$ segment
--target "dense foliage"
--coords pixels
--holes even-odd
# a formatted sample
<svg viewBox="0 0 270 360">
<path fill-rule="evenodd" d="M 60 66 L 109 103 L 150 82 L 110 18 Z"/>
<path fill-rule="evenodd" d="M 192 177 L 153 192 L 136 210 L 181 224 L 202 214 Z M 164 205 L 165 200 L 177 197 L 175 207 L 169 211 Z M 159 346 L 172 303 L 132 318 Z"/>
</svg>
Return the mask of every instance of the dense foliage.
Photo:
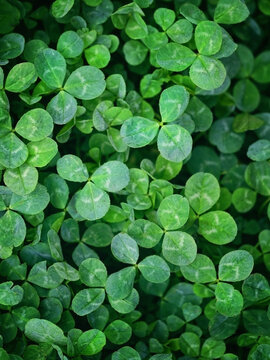
<svg viewBox="0 0 270 360">
<path fill-rule="evenodd" d="M 104 0 L 56 0 L 52 3 L 37 1 L 0 0 L 0 338 L 0 360 L 87 360 L 189 360 L 193 359 L 250 360 L 270 360 L 270 287 L 268 281 L 270 269 L 270 45 L 269 41 L 270 15 L 270 0 L 137 0 L 133 2 Z"/>
</svg>

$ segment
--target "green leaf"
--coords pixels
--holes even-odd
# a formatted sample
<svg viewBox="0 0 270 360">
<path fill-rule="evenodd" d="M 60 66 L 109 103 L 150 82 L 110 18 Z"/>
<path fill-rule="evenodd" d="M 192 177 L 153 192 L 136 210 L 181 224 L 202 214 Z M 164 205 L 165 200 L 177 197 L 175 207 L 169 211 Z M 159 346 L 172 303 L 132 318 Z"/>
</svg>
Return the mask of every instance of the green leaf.
<svg viewBox="0 0 270 360">
<path fill-rule="evenodd" d="M 92 66 L 100 69 L 105 67 L 109 64 L 111 57 L 110 52 L 106 46 L 101 44 L 97 44 L 90 47 L 85 50 L 85 57 L 88 64 Z"/>
<path fill-rule="evenodd" d="M 52 15 L 56 18 L 61 18 L 65 16 L 70 10 L 73 6 L 74 2 L 74 0 L 55 0 L 52 5 L 51 9 L 52 11 Z"/>
<path fill-rule="evenodd" d="M 141 360 L 141 358 L 138 352 L 132 348 L 128 346 L 125 346 L 116 351 L 112 354 L 112 360 Z"/>
<path fill-rule="evenodd" d="M 46 109 L 49 114 L 50 114 L 52 118 L 54 123 L 59 125 L 63 125 L 67 123 L 72 119 L 73 119 L 76 113 L 77 109 L 77 103 L 74 97 L 66 92 L 61 90 L 57 95 L 52 98 L 48 104 Z"/>
<path fill-rule="evenodd" d="M 84 165 L 80 158 L 74 155 L 65 155 L 57 161 L 57 171 L 60 176 L 64 179 L 69 181 L 78 182 L 83 182 L 87 181 L 89 176 L 88 171 L 86 165 Z"/>
<path fill-rule="evenodd" d="M 268 196 L 270 195 L 270 166 L 269 162 L 265 161 L 260 161 L 262 162 L 253 162 L 248 165 L 245 172 L 245 180 L 248 185 L 261 195 Z"/>
<path fill-rule="evenodd" d="M 196 46 L 200 54 L 210 56 L 215 54 L 221 49 L 222 41 L 222 32 L 221 27 L 214 22 L 212 21 L 202 21 L 196 26 L 195 33 L 195 40 Z"/>
<path fill-rule="evenodd" d="M 139 302 L 139 295 L 136 289 L 132 289 L 130 295 L 123 299 L 112 299 L 109 295 L 108 298 L 110 304 L 114 310 L 121 314 L 126 314 L 130 313 L 135 309 Z"/>
<path fill-rule="evenodd" d="M 268 83 L 270 80 L 270 68 L 269 64 L 270 52 L 268 51 L 264 51 L 256 57 L 253 70 L 252 77 L 256 82 L 261 83 Z"/>
<path fill-rule="evenodd" d="M 103 302 L 105 298 L 105 293 L 104 289 L 96 288 L 92 288 L 94 289 L 85 289 L 78 292 L 73 298 L 71 307 L 74 312 L 78 315 L 80 316 L 84 316 L 96 310 Z"/>
<path fill-rule="evenodd" d="M 26 234 L 26 226 L 24 221 L 22 217 L 18 214 L 12 211 L 8 210 L 0 219 L 0 240 L 1 246 L 7 246 L 11 247 L 14 246 L 16 247 L 22 244 L 25 238 Z"/>
<path fill-rule="evenodd" d="M 172 41 L 177 43 L 182 44 L 189 42 L 191 40 L 193 33 L 193 28 L 192 23 L 185 19 L 181 19 L 176 21 L 173 25 L 169 27 L 166 33 Z"/>
<path fill-rule="evenodd" d="M 147 36 L 148 33 L 147 26 L 141 16 L 141 15 L 136 12 L 133 12 L 129 18 L 129 19 L 126 25 L 125 30 L 126 34 L 131 38 L 136 40 L 137 39 L 142 39 Z"/>
<path fill-rule="evenodd" d="M 133 239 L 128 235 L 123 233 L 119 233 L 112 239 L 111 246 L 111 250 L 114 257 L 119 261 L 128 264 L 132 264 L 132 265 L 136 264 L 137 261 L 139 257 L 139 249 L 137 244 L 135 240 Z"/>
<path fill-rule="evenodd" d="M 195 357 L 199 356 L 200 346 L 200 339 L 198 335 L 194 333 L 190 332 L 186 332 L 182 334 L 181 335 L 179 339 L 179 345 L 181 348 L 181 350 L 185 355 Z"/>
<path fill-rule="evenodd" d="M 122 125 L 120 133 L 123 138 L 124 142 L 130 147 L 134 148 L 138 148 L 143 147 L 149 144 L 155 137 L 158 131 L 159 126 L 157 122 L 148 119 L 140 116 L 135 116 L 128 119 Z"/>
<path fill-rule="evenodd" d="M 127 342 L 130 338 L 132 334 L 132 329 L 129 324 L 121 320 L 116 320 L 112 322 L 111 322 L 105 330 L 105 334 L 109 341 L 114 344 L 121 345 Z"/>
<path fill-rule="evenodd" d="M 129 225 L 128 230 L 128 234 L 137 242 L 140 247 L 147 248 L 151 248 L 157 245 L 163 235 L 163 232 L 161 228 L 157 225 L 147 220 L 141 219 L 137 219 Z"/>
<path fill-rule="evenodd" d="M 262 127 L 263 123 L 263 120 L 258 117 L 255 116 L 248 113 L 240 113 L 234 118 L 232 126 L 234 132 L 238 133 L 242 133 L 247 131 L 250 130 L 256 130 Z"/>
<path fill-rule="evenodd" d="M 206 339 L 202 346 L 201 350 L 201 354 L 203 357 L 215 359 L 216 358 L 222 358 L 222 360 L 226 360 L 226 359 L 221 356 L 225 353 L 226 349 L 226 346 L 224 342 L 220 340 L 216 340 L 216 339 L 209 337 L 211 338 Z M 232 358 L 231 360 L 237 360 Z M 227 360 L 230 360 L 229 357 Z"/>
<path fill-rule="evenodd" d="M 232 197 L 232 202 L 236 210 L 241 213 L 245 213 L 251 210 L 254 206 L 256 202 L 256 198 L 257 196 L 256 192 L 248 188 L 238 188 L 233 192 Z"/>
<path fill-rule="evenodd" d="M 49 164 L 52 159 L 54 158 L 57 153 L 58 149 L 58 146 L 56 142 L 50 138 L 46 138 L 40 141 L 30 142 L 27 145 L 29 155 L 27 159 L 27 163 L 32 166 L 37 167 L 43 167 Z"/>
<path fill-rule="evenodd" d="M 157 214 L 161 224 L 167 230 L 175 230 L 180 228 L 187 222 L 189 215 L 189 204 L 187 199 L 180 195 L 170 195 L 163 199 L 158 209 Z"/>
<path fill-rule="evenodd" d="M 207 18 L 203 11 L 198 8 L 197 6 L 192 3 L 186 2 L 188 3 L 184 3 L 180 8 L 180 14 L 182 15 L 193 24 L 197 24 L 201 22 L 202 21 L 207 20 Z"/>
<path fill-rule="evenodd" d="M 219 279 L 222 281 L 235 282 L 245 280 L 250 274 L 253 268 L 254 262 L 252 255 L 248 252 L 244 250 L 236 250 L 228 253 L 222 257 L 219 263 Z"/>
<path fill-rule="evenodd" d="M 256 348 L 254 352 L 252 352 L 250 359 L 253 360 L 264 360 L 262 359 L 268 360 L 270 357 L 269 358 L 270 350 L 270 345 L 268 344 L 259 344 Z"/>
<path fill-rule="evenodd" d="M 197 246 L 192 236 L 187 233 L 179 231 L 173 231 L 165 233 L 162 245 L 162 253 L 165 259 L 169 262 L 175 265 L 180 266 L 187 265 L 191 263 L 195 260 L 197 252 Z"/>
<path fill-rule="evenodd" d="M 182 71 L 188 68 L 192 64 L 196 57 L 195 53 L 187 47 L 176 43 L 171 42 L 163 46 L 158 50 L 156 59 L 159 66 L 165 69 L 172 71 L 178 71 L 176 72 Z"/>
<path fill-rule="evenodd" d="M 79 35 L 74 31 L 67 31 L 62 33 L 58 40 L 57 45 L 57 51 L 62 54 L 65 58 L 74 58 L 82 54 L 84 48 L 84 44 L 83 41 Z"/>
<path fill-rule="evenodd" d="M 35 190 L 38 180 L 38 172 L 36 168 L 31 166 L 27 164 L 24 164 L 19 167 L 15 169 L 6 169 L 4 176 L 4 181 L 7 187 L 13 192 L 18 195 L 26 195 L 30 193 Z"/>
<path fill-rule="evenodd" d="M 22 53 L 24 49 L 25 41 L 24 37 L 20 34 L 16 33 L 8 33 L 10 34 L 5 34 L 0 40 L 0 59 L 2 60 L 6 60 L 15 58 L 22 54 Z"/>
<path fill-rule="evenodd" d="M 45 186 L 38 184 L 37 185 L 34 191 L 27 195 L 21 195 L 13 194 L 11 198 L 10 205 L 10 209 L 20 212 L 25 215 L 35 215 L 39 213 L 44 210 L 47 206 L 49 202 L 50 198 Z"/>
<path fill-rule="evenodd" d="M 218 60 L 202 55 L 198 55 L 198 56 L 191 66 L 189 74 L 191 79 L 195 85 L 204 90 L 213 90 L 218 88 L 224 83 L 226 75 L 226 71 L 224 65 Z"/>
<path fill-rule="evenodd" d="M 40 51 L 35 58 L 34 62 L 37 73 L 40 78 L 48 87 L 53 89 L 56 88 L 61 88 L 65 78 L 66 72 L 66 62 L 64 58 L 60 53 L 52 49 L 48 48 Z"/>
<path fill-rule="evenodd" d="M 269 297 L 270 295 L 270 287 L 268 282 L 266 278 L 262 275 L 258 273 L 254 273 L 256 274 L 252 274 L 243 282 L 242 291 L 245 299 L 249 301 L 256 302 L 260 301 Z"/>
<path fill-rule="evenodd" d="M 81 279 L 82 283 L 90 287 L 104 287 L 107 279 L 107 271 L 105 265 L 98 259 L 92 258 L 88 258 L 81 262 L 79 269 L 80 281 Z"/>
<path fill-rule="evenodd" d="M 13 133 L 8 133 L 8 134 L 1 137 L 0 140 L 0 164 L 7 168 L 14 169 L 20 167 L 26 160 L 28 156 L 28 150 L 26 145 Z"/>
<path fill-rule="evenodd" d="M 131 65 L 134 66 L 140 65 L 145 59 L 147 55 L 148 51 L 147 47 L 139 41 L 137 40 L 130 40 L 126 42 L 125 43 L 123 47 L 123 51 L 125 58 L 126 62 Z"/>
<path fill-rule="evenodd" d="M 213 207 L 213 206 L 218 200 L 220 196 L 220 189 L 219 184 L 215 176 L 209 173 L 204 173 L 200 172 L 191 176 L 186 183 L 185 188 L 185 195 L 189 202 L 191 206 L 196 212 L 196 213 L 200 215 Z"/>
<path fill-rule="evenodd" d="M 56 208 L 60 209 L 64 209 L 66 206 L 69 196 L 69 189 L 67 184 L 65 180 L 62 179 L 59 175 L 51 173 L 45 180 L 44 183 L 50 196 L 50 201 L 52 205 Z"/>
<path fill-rule="evenodd" d="M 200 254 L 197 254 L 196 258 L 195 259 L 191 264 L 183 266 L 181 266 L 181 271 L 184 277 L 189 281 L 196 283 L 207 283 L 212 282 L 216 280 L 216 271 L 214 265 L 212 261 L 208 256 Z"/>
<path fill-rule="evenodd" d="M 206 239 L 210 242 L 215 244 L 220 245 L 226 244 L 231 242 L 235 239 L 237 232 L 237 226 L 233 218 L 229 213 L 222 211 L 212 211 L 199 217 L 199 233 Z"/>
<path fill-rule="evenodd" d="M 53 119 L 47 111 L 37 108 L 39 109 L 33 109 L 25 113 L 20 119 L 16 125 L 15 130 L 19 135 L 30 141 L 39 141 L 43 139 L 51 134 L 53 130 Z"/>
<path fill-rule="evenodd" d="M 158 8 L 154 13 L 154 19 L 157 24 L 161 27 L 163 31 L 167 30 L 174 22 L 176 16 L 174 11 L 170 9 L 164 8 Z"/>
<path fill-rule="evenodd" d="M 61 328 L 49 321 L 42 319 L 30 319 L 27 323 L 25 327 L 25 335 L 31 340 L 35 342 L 40 343 L 57 344 L 62 346 L 66 345 L 66 338 Z"/>
<path fill-rule="evenodd" d="M 129 170 L 126 165 L 119 161 L 108 161 L 102 165 L 95 171 L 91 177 L 91 179 L 95 184 L 98 187 L 109 192 L 117 192 L 121 190 L 127 186 L 129 182 Z"/>
<path fill-rule="evenodd" d="M 233 286 L 229 284 L 219 282 L 215 290 L 216 302 L 216 307 L 217 311 L 223 315 L 228 317 L 232 317 L 238 315 L 241 311 L 243 308 L 243 298 L 241 294 L 238 290 L 235 290 Z"/>
<path fill-rule="evenodd" d="M 109 296 L 114 300 L 120 300 L 125 298 L 130 295 L 131 291 L 132 291 L 135 277 L 136 273 L 136 271 L 134 267 L 127 267 L 123 269 L 110 275 L 107 280 L 106 285 L 106 291 Z"/>
<path fill-rule="evenodd" d="M 7 79 L 6 77 L 5 89 L 11 92 L 19 93 L 22 92 L 27 89 L 31 86 L 31 84 L 35 82 L 37 78 L 35 67 L 32 63 L 28 62 L 24 62 L 24 63 L 17 64 L 12 68 L 8 74 Z"/>
<path fill-rule="evenodd" d="M 74 70 L 68 78 L 64 87 L 64 91 L 65 90 L 76 98 L 84 100 L 90 100 L 96 98 L 102 94 L 106 87 L 106 83 L 104 79 L 104 75 L 101 70 L 91 66 L 82 66 L 75 70 Z"/>
<path fill-rule="evenodd" d="M 237 108 L 241 111 L 246 112 L 251 112 L 255 110 L 258 106 L 260 102 L 260 95 L 259 91 L 255 85 L 248 79 L 243 79 L 238 81 L 235 85 L 233 89 L 233 94 Z"/>
<path fill-rule="evenodd" d="M 174 85 L 164 90 L 161 94 L 159 102 L 159 107 L 161 116 L 163 122 L 171 122 L 177 119 L 181 115 L 183 114 L 187 107 L 189 102 L 189 94 L 184 86 Z"/>
<path fill-rule="evenodd" d="M 170 269 L 165 260 L 164 260 L 160 257 L 156 255 L 150 255 L 143 259 L 138 265 L 138 267 L 142 274 L 144 278 L 148 281 L 152 283 L 161 283 L 165 281 L 169 278 L 170 274 Z"/>
<path fill-rule="evenodd" d="M 216 8 L 214 14 L 214 19 L 217 23 L 226 24 L 234 24 L 239 23 L 245 20 L 249 15 L 249 11 L 247 7 L 243 1 L 239 0 L 219 0 Z"/>
<path fill-rule="evenodd" d="M 157 144 L 162 157 L 170 161 L 175 162 L 179 162 L 185 159 L 190 155 L 192 148 L 192 139 L 188 131 L 184 128 L 176 124 L 172 124 L 170 125 L 166 125 L 162 127 L 158 135 Z"/>
<path fill-rule="evenodd" d="M 84 233 L 81 240 L 88 245 L 96 247 L 105 247 L 109 245 L 110 244 L 113 237 L 113 233 L 111 227 L 107 224 L 101 223 L 97 223 L 88 227 Z"/>
<path fill-rule="evenodd" d="M 93 221 L 101 218 L 105 216 L 109 209 L 110 205 L 110 199 L 107 193 L 97 187 L 97 186 L 90 182 L 88 182 L 83 188 L 83 189 L 79 191 L 76 202 L 76 208 L 79 214 L 84 218 Z"/>
<path fill-rule="evenodd" d="M 270 159 L 270 141 L 266 139 L 260 139 L 262 140 L 258 140 L 250 145 L 247 152 L 247 155 L 251 160 L 256 161 L 264 161 Z"/>
<path fill-rule="evenodd" d="M 85 355 L 94 355 L 100 352 L 106 344 L 106 338 L 103 332 L 97 329 L 91 329 L 81 334 L 77 341 L 78 351 L 79 349 L 80 354 Z"/>
<path fill-rule="evenodd" d="M 0 304 L 6 306 L 14 306 L 18 304 L 22 301 L 23 295 L 23 289 L 18 285 L 13 286 L 13 282 L 9 281 L 10 282 L 2 282 L 0 285 Z"/>
<path fill-rule="evenodd" d="M 29 273 L 28 277 L 28 281 L 45 289 L 52 289 L 56 288 L 61 284 L 64 279 L 60 276 L 53 266 L 52 266 L 47 269 L 46 264 L 46 260 L 37 263 L 32 267 Z"/>
</svg>

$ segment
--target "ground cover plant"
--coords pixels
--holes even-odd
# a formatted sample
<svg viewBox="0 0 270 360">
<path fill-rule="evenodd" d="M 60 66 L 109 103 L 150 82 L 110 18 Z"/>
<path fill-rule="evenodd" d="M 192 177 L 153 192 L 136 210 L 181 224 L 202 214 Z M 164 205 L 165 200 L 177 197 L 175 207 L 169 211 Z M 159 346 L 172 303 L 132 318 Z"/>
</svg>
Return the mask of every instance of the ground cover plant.
<svg viewBox="0 0 270 360">
<path fill-rule="evenodd" d="M 0 360 L 85 360 L 190 360 L 194 359 L 249 360 L 270 360 L 270 288 L 268 280 L 270 269 L 270 47 L 269 39 L 270 17 L 270 0 L 137 0 L 133 2 L 104 0 L 74 0 L 36 1 L 0 0 L 0 317 Z"/>
</svg>

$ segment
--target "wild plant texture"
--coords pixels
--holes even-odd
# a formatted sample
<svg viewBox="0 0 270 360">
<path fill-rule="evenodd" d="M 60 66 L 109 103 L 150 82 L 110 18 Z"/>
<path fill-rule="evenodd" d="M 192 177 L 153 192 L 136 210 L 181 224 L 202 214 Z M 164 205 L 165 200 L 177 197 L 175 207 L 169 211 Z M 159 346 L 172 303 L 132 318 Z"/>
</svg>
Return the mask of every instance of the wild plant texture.
<svg viewBox="0 0 270 360">
<path fill-rule="evenodd" d="M 270 268 L 270 50 L 269 36 L 270 20 L 270 0 L 137 0 L 133 2 L 104 0 L 76 0 L 36 1 L 0 0 L 0 327 L 0 360 L 7 360 L 210 360 L 270 360 L 270 289 L 268 281 Z"/>
</svg>

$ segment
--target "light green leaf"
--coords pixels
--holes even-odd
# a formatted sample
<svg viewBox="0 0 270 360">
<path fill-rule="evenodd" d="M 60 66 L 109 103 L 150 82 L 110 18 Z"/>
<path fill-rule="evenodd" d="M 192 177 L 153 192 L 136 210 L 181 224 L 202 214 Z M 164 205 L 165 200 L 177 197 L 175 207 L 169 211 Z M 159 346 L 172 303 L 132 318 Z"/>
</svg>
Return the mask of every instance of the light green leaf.
<svg viewBox="0 0 270 360">
<path fill-rule="evenodd" d="M 7 168 L 15 169 L 16 168 L 22 165 L 26 160 L 28 156 L 28 150 L 26 145 L 13 133 L 8 133 L 8 134 L 1 137 L 0 140 L 0 164 Z"/>
<path fill-rule="evenodd" d="M 104 289 L 96 288 L 92 288 L 94 289 L 85 289 L 78 292 L 73 298 L 71 307 L 74 312 L 78 315 L 80 316 L 84 316 L 96 310 L 103 302 L 105 298 L 105 293 Z"/>
<path fill-rule="evenodd" d="M 81 262 L 79 269 L 80 281 L 81 279 L 82 283 L 90 287 L 104 287 L 107 279 L 107 271 L 105 266 L 99 259 L 93 258 L 88 258 Z"/>
<path fill-rule="evenodd" d="M 38 109 L 33 109 L 25 113 L 20 119 L 16 125 L 15 130 L 19 135 L 30 141 L 39 141 L 43 139 L 51 134 L 53 130 L 53 120 L 49 113 L 43 109 L 37 108 Z"/>
<path fill-rule="evenodd" d="M 161 283 L 167 280 L 170 276 L 170 269 L 165 260 L 159 256 L 155 255 L 150 255 L 143 259 L 138 265 L 138 267 L 142 274 L 144 278 L 148 281 L 152 283 Z"/>
<path fill-rule="evenodd" d="M 189 215 L 189 204 L 187 199 L 180 195 L 170 195 L 163 199 L 158 209 L 157 214 L 161 224 L 167 230 L 175 230 L 180 228 L 187 222 Z"/>
<path fill-rule="evenodd" d="M 174 23 L 176 15 L 174 11 L 170 9 L 164 8 L 158 8 L 154 13 L 154 19 L 155 21 L 162 29 L 164 31 L 167 29 Z"/>
<path fill-rule="evenodd" d="M 192 23 L 185 19 L 181 19 L 177 21 L 171 26 L 170 26 L 166 33 L 172 41 L 177 43 L 182 44 L 189 42 L 191 40 L 193 33 L 193 28 Z"/>
<path fill-rule="evenodd" d="M 179 162 L 187 158 L 191 152 L 192 148 L 192 140 L 191 136 L 187 130 L 180 126 L 176 124 L 172 124 L 170 125 L 166 125 L 162 127 L 159 133 L 157 141 L 158 148 L 162 156 L 166 159 L 173 162 Z"/>
<path fill-rule="evenodd" d="M 66 72 L 66 62 L 64 58 L 60 53 L 52 49 L 48 48 L 40 51 L 35 58 L 34 62 L 36 69 L 37 73 L 40 78 L 48 87 L 53 89 L 56 88 L 61 88 L 65 78 Z"/>
<path fill-rule="evenodd" d="M 104 75 L 101 70 L 91 66 L 81 66 L 81 67 L 73 71 L 68 78 L 64 87 L 65 90 L 76 98 L 84 100 L 90 100 L 96 98 L 102 94 L 105 89 L 106 85 L 105 78 L 104 80 Z"/>
<path fill-rule="evenodd" d="M 46 260 L 34 264 L 29 273 L 28 277 L 28 281 L 45 289 L 52 289 L 56 288 L 62 283 L 64 279 L 60 276 L 53 266 L 52 266 L 47 269 L 46 264 Z"/>
<path fill-rule="evenodd" d="M 74 1 L 75 0 L 55 0 L 52 5 L 51 9 L 52 11 L 52 15 L 56 18 L 61 18 L 65 16 L 71 9 L 73 7 Z"/>
<path fill-rule="evenodd" d="M 200 346 L 200 339 L 198 335 L 192 332 L 186 332 L 182 333 L 179 339 L 179 345 L 181 349 L 182 352 L 186 355 L 190 357 L 195 357 L 199 356 Z"/>
<path fill-rule="evenodd" d="M 243 1 L 239 0 L 219 0 L 216 8 L 214 14 L 214 19 L 217 23 L 226 24 L 234 24 L 239 23 L 245 20 L 249 15 L 249 11 L 247 7 Z"/>
<path fill-rule="evenodd" d="M 69 196 L 69 188 L 65 180 L 60 177 L 59 175 L 52 173 L 45 179 L 44 184 L 46 187 L 50 196 L 50 201 L 52 205 L 56 208 L 60 209 L 64 209 L 66 207 Z"/>
<path fill-rule="evenodd" d="M 241 213 L 245 213 L 251 210 L 254 206 L 256 202 L 257 195 L 256 192 L 248 188 L 245 188 L 241 187 L 243 188 L 238 188 L 233 192 L 232 197 L 232 202 L 236 210 Z"/>
<path fill-rule="evenodd" d="M 133 239 L 128 235 L 123 233 L 119 233 L 112 239 L 111 246 L 111 250 L 114 257 L 119 261 L 128 264 L 136 264 L 137 261 L 139 257 L 139 249 L 136 241 Z"/>
<path fill-rule="evenodd" d="M 187 107 L 189 102 L 189 94 L 184 86 L 174 85 L 164 90 L 161 94 L 159 102 L 159 106 L 161 117 L 163 122 L 171 122 L 177 119 L 181 115 L 183 114 Z"/>
<path fill-rule="evenodd" d="M 69 181 L 78 182 L 83 182 L 87 181 L 89 176 L 88 171 L 86 165 L 84 165 L 80 158 L 74 155 L 65 155 L 57 161 L 57 171 L 60 176 L 64 179 Z"/>
<path fill-rule="evenodd" d="M 88 64 L 99 69 L 106 67 L 109 63 L 111 58 L 110 52 L 106 46 L 101 44 L 96 44 L 86 49 L 84 53 L 85 55 L 86 60 Z"/>
<path fill-rule="evenodd" d="M 226 346 L 224 342 L 220 340 L 216 340 L 216 339 L 209 337 L 211 338 L 206 339 L 202 346 L 201 351 L 201 355 L 207 358 L 220 358 L 223 360 L 236 360 L 238 359 L 233 357 L 223 358 L 222 355 L 224 354 L 226 350 Z"/>
<path fill-rule="evenodd" d="M 147 55 L 148 51 L 147 47 L 139 41 L 137 40 L 130 40 L 126 42 L 125 43 L 123 47 L 123 52 L 127 63 L 133 66 L 136 66 L 142 63 L 145 59 Z"/>
<path fill-rule="evenodd" d="M 121 270 L 110 275 L 107 280 L 106 285 L 106 291 L 109 296 L 114 300 L 120 300 L 125 298 L 130 295 L 131 291 L 132 291 L 136 272 L 135 268 L 133 266 L 131 267 L 127 267 Z"/>
<path fill-rule="evenodd" d="M 247 167 L 245 173 L 245 180 L 248 185 L 261 195 L 268 196 L 270 195 L 270 163 L 266 161 L 262 161 L 260 162 L 251 162 Z"/>
<path fill-rule="evenodd" d="M 205 212 L 211 208 L 218 200 L 220 196 L 220 189 L 219 184 L 215 176 L 209 173 L 200 172 L 191 176 L 186 183 L 185 188 L 185 195 L 189 202 L 191 206 L 199 215 Z"/>
<path fill-rule="evenodd" d="M 81 355 L 94 355 L 98 353 L 102 350 L 106 343 L 106 338 L 103 332 L 97 329 L 91 329 L 81 334 L 77 341 L 78 350 Z"/>
<path fill-rule="evenodd" d="M 16 247 L 22 244 L 25 238 L 26 234 L 26 226 L 24 221 L 22 217 L 18 214 L 12 211 L 8 210 L 0 219 L 0 242 L 1 246 L 5 246 L 10 247 L 14 246 Z"/>
<path fill-rule="evenodd" d="M 37 185 L 35 189 L 35 190 L 30 193 L 31 194 L 20 196 L 22 195 L 13 194 L 11 198 L 10 205 L 10 209 L 20 212 L 25 215 L 35 215 L 39 213 L 44 210 L 47 206 L 49 202 L 50 198 L 45 186 L 38 184 Z"/>
<path fill-rule="evenodd" d="M 199 219 L 199 233 L 206 239 L 210 242 L 219 245 L 223 245 L 231 242 L 235 239 L 237 232 L 237 226 L 233 218 L 229 213 L 222 211 L 213 211 L 202 215 Z"/>
<path fill-rule="evenodd" d="M 102 218 L 108 212 L 110 205 L 110 199 L 107 193 L 97 187 L 97 186 L 90 182 L 88 182 L 83 189 L 79 191 L 76 201 L 76 208 L 79 214 L 84 218 L 93 221 Z"/>
<path fill-rule="evenodd" d="M 31 84 L 35 82 L 37 78 L 35 67 L 32 63 L 28 62 L 23 62 L 25 63 L 16 64 L 10 71 L 7 76 L 5 85 L 5 89 L 11 92 L 19 93 L 22 92 L 27 89 L 31 86 Z"/>
<path fill-rule="evenodd" d="M 2 282 L 0 285 L 0 304 L 6 306 L 14 306 L 18 304 L 22 301 L 23 295 L 23 289 L 18 285 L 13 286 L 13 282 L 9 281 L 10 282 Z"/>
<path fill-rule="evenodd" d="M 210 21 L 206 20 L 208 21 L 203 21 L 199 23 L 196 27 L 195 32 L 195 40 L 196 46 L 200 54 L 209 56 L 212 55 L 216 54 L 220 49 L 222 44 L 222 32 L 221 27 L 214 22 Z"/>
<path fill-rule="evenodd" d="M 124 142 L 130 147 L 134 148 L 138 148 L 143 147 L 149 144 L 155 137 L 157 133 L 159 126 L 157 122 L 148 119 L 140 116 L 135 116 L 128 119 L 122 125 L 120 133 L 123 138 Z"/>
<path fill-rule="evenodd" d="M 82 54 L 84 48 L 84 44 L 83 41 L 79 35 L 74 31 L 64 31 L 60 36 L 57 43 L 57 51 L 61 53 L 65 58 L 74 58 Z"/>
<path fill-rule="evenodd" d="M 243 308 L 243 298 L 241 294 L 238 290 L 235 290 L 233 286 L 229 284 L 223 283 L 219 282 L 221 283 L 218 283 L 215 290 L 216 302 L 216 308 L 218 312 L 225 316 L 230 317 L 236 316 L 240 313 Z"/>
<path fill-rule="evenodd" d="M 197 59 L 195 60 L 190 69 L 190 77 L 194 84 L 204 90 L 213 90 L 218 88 L 224 83 L 226 75 L 226 71 L 224 65 L 218 60 L 202 55 L 198 55 Z"/>
<path fill-rule="evenodd" d="M 128 346 L 125 346 L 116 351 L 112 354 L 112 360 L 141 360 L 141 358 L 138 352 L 132 348 Z"/>
<path fill-rule="evenodd" d="M 144 219 L 137 219 L 129 225 L 128 230 L 128 234 L 134 239 L 135 239 L 139 246 L 145 248 L 151 248 L 157 245 L 162 237 L 163 233 L 162 229 L 157 225 L 154 223 Z"/>
<path fill-rule="evenodd" d="M 137 290 L 133 288 L 130 294 L 130 295 L 123 299 L 119 299 L 115 300 L 108 296 L 108 301 L 109 299 L 110 304 L 114 310 L 121 314 L 127 314 L 132 312 L 136 307 L 139 303 L 139 294 Z"/>
<path fill-rule="evenodd" d="M 197 252 L 197 246 L 192 236 L 187 233 L 179 231 L 173 231 L 171 232 L 167 232 L 164 237 L 162 245 L 162 253 L 165 259 L 169 262 L 175 265 L 180 266 L 187 265 L 191 263 L 195 260 Z"/>
<path fill-rule="evenodd" d="M 245 280 L 249 276 L 252 271 L 254 264 L 253 258 L 251 254 L 245 250 L 236 250 L 228 253 L 222 257 L 219 263 L 219 279 L 222 281 L 235 282 Z"/>
<path fill-rule="evenodd" d="M 91 177 L 91 179 L 95 184 L 98 187 L 109 192 L 117 192 L 121 190 L 127 186 L 129 182 L 129 170 L 125 164 L 119 161 L 108 161 L 102 165 L 95 171 Z"/>
<path fill-rule="evenodd" d="M 53 119 L 53 123 L 61 125 L 68 123 L 71 119 L 73 119 L 76 113 L 77 109 L 77 103 L 75 98 L 71 95 L 64 91 L 60 91 L 57 95 L 52 98 L 48 104 L 46 109 Z"/>
<path fill-rule="evenodd" d="M 7 187 L 13 192 L 18 195 L 26 195 L 32 192 L 36 187 L 38 180 L 38 172 L 36 168 L 31 166 L 27 164 L 24 164 L 19 167 L 15 169 L 7 169 L 5 172 L 4 177 L 4 181 Z"/>
<path fill-rule="evenodd" d="M 178 71 L 176 72 L 182 71 L 188 68 L 192 64 L 196 57 L 195 53 L 187 47 L 176 43 L 171 42 L 161 47 L 157 52 L 156 60 L 159 65 L 163 68 L 172 71 Z"/>
<path fill-rule="evenodd" d="M 260 139 L 262 140 L 258 140 L 250 145 L 247 152 L 247 155 L 251 160 L 256 161 L 264 161 L 270 159 L 270 141 L 266 139 Z"/>
<path fill-rule="evenodd" d="M 181 271 L 185 279 L 192 282 L 197 283 L 207 283 L 212 282 L 216 280 L 216 271 L 214 265 L 212 261 L 208 256 L 200 254 L 197 254 L 197 255 L 194 261 L 190 264 L 185 266 L 181 266 Z"/>
<path fill-rule="evenodd" d="M 39 167 L 43 167 L 50 163 L 50 161 L 54 158 L 57 153 L 58 149 L 58 146 L 56 142 L 50 138 L 45 138 L 45 139 L 35 142 L 29 142 L 27 145 L 29 155 L 27 159 L 27 163 L 32 166 Z"/>
<path fill-rule="evenodd" d="M 57 344 L 62 346 L 66 345 L 66 338 L 61 328 L 49 321 L 44 319 L 30 319 L 27 323 L 25 327 L 25 335 L 31 340 L 35 342 L 40 343 Z"/>
<path fill-rule="evenodd" d="M 0 59 L 2 60 L 6 60 L 15 58 L 22 54 L 22 53 L 24 49 L 25 41 L 24 37 L 20 34 L 16 33 L 9 33 L 1 37 L 0 42 Z"/>
</svg>

